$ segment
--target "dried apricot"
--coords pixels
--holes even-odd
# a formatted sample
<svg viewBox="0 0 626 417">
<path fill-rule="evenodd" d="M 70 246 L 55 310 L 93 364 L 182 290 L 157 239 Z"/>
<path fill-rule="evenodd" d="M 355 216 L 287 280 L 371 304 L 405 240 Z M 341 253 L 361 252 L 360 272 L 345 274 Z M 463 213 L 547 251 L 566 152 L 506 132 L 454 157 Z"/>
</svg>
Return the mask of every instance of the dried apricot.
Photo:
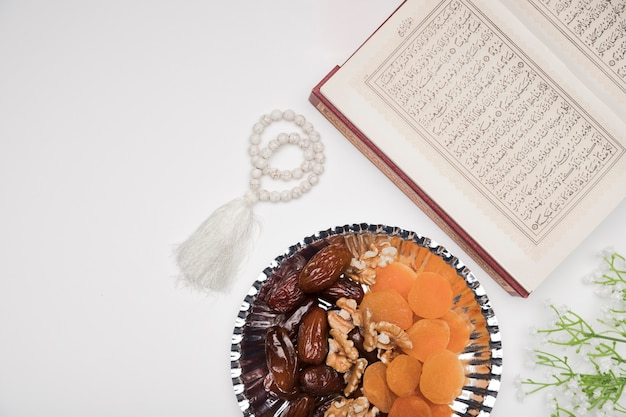
<svg viewBox="0 0 626 417">
<path fill-rule="evenodd" d="M 421 266 L 421 271 L 426 272 L 435 272 L 439 273 L 442 270 L 449 266 L 442 257 L 436 255 L 431 253 L 431 256 L 425 257 L 423 262 Z"/>
<path fill-rule="evenodd" d="M 363 392 L 370 402 L 382 412 L 387 414 L 397 396 L 389 389 L 386 379 L 386 371 L 387 365 L 384 363 L 379 361 L 369 365 L 365 370 L 362 381 Z"/>
<path fill-rule="evenodd" d="M 388 417 L 432 417 L 431 407 L 422 399 L 416 396 L 405 396 L 407 397 L 402 397 L 395 400 L 389 412 Z"/>
<path fill-rule="evenodd" d="M 439 319 L 421 319 L 417 321 L 406 331 L 413 345 L 412 349 L 402 349 L 405 353 L 423 362 L 432 354 L 436 352 L 447 348 L 450 338 L 450 329 L 446 321 Z"/>
<path fill-rule="evenodd" d="M 450 351 L 446 349 L 432 354 L 426 360 L 423 364 L 420 380 L 420 390 L 424 397 L 435 404 L 448 404 L 454 400 L 461 392 L 465 379 L 464 369 L 456 353 Z"/>
<path fill-rule="evenodd" d="M 392 392 L 393 392 L 400 397 L 408 396 L 415 393 L 419 384 L 421 374 L 422 364 L 419 360 L 411 356 L 405 354 L 401 354 L 396 357 L 387 365 L 386 374 L 387 383 Z"/>
<path fill-rule="evenodd" d="M 448 404 L 437 404 L 429 403 L 430 409 L 431 409 L 432 417 L 451 417 L 452 415 L 452 410 Z"/>
<path fill-rule="evenodd" d="M 359 306 L 360 310 L 364 311 L 368 309 L 372 316 L 372 321 L 376 322 L 385 321 L 395 324 L 404 330 L 410 327 L 413 323 L 413 312 L 408 303 L 396 290 L 386 290 L 384 291 L 368 291 L 364 296 Z"/>
<path fill-rule="evenodd" d="M 383 267 L 378 266 L 375 270 L 376 276 L 376 282 L 369 287 L 373 291 L 377 291 L 391 289 L 395 289 L 406 299 L 417 274 L 411 267 L 401 262 L 394 262 Z"/>
<path fill-rule="evenodd" d="M 440 318 L 449 324 L 450 332 L 450 338 L 447 349 L 457 353 L 459 353 L 463 351 L 469 342 L 472 328 L 471 325 L 467 319 L 459 313 L 453 310 L 448 311 Z"/>
<path fill-rule="evenodd" d="M 419 316 L 425 318 L 438 318 L 444 315 L 453 305 L 453 292 L 450 283 L 445 277 L 438 273 L 432 272 L 423 272 L 418 274 L 409 293 L 408 302 L 412 310 Z"/>
</svg>

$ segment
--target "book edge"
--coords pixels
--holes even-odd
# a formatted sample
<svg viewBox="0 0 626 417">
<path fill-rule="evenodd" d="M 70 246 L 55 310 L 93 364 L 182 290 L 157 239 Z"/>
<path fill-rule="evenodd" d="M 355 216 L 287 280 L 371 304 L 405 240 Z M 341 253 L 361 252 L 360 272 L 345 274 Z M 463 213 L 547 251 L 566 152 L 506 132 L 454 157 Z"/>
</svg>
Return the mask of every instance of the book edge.
<svg viewBox="0 0 626 417">
<path fill-rule="evenodd" d="M 312 90 L 309 96 L 309 102 L 363 154 L 379 169 L 415 204 L 430 218 L 438 225 L 493 279 L 509 294 L 526 298 L 531 294 L 492 257 L 457 223 L 391 160 L 321 93 L 322 86 L 339 70 L 341 66 L 335 66 Z"/>
</svg>

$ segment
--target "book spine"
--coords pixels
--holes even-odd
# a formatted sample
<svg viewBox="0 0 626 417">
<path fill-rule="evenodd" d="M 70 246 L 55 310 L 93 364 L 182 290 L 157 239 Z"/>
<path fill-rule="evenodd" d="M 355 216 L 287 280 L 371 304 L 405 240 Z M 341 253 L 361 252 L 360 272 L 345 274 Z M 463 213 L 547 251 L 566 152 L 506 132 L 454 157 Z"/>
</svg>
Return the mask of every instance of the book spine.
<svg viewBox="0 0 626 417">
<path fill-rule="evenodd" d="M 309 100 L 320 113 L 347 139 L 380 170 L 415 204 L 440 227 L 493 279 L 508 293 L 515 296 L 527 297 L 529 292 L 480 247 L 473 239 L 412 181 L 401 170 L 330 103 L 325 98 L 320 90 L 322 86 L 340 67 L 335 67 L 311 92 Z"/>
</svg>

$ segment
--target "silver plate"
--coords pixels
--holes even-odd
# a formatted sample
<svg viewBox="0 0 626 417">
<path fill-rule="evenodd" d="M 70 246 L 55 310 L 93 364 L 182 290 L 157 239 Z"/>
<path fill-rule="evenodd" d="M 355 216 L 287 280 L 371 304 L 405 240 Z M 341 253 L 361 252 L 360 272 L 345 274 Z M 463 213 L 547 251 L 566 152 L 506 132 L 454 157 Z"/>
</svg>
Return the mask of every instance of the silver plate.
<svg viewBox="0 0 626 417">
<path fill-rule="evenodd" d="M 416 253 L 427 253 L 428 257 L 438 257 L 456 272 L 455 278 L 458 282 L 453 287 L 455 294 L 455 309 L 462 310 L 474 326 L 469 343 L 459 356 L 465 368 L 466 382 L 461 394 L 450 404 L 451 414 L 465 417 L 490 416 L 499 390 L 502 370 L 502 342 L 497 320 L 486 293 L 475 276 L 462 262 L 443 247 L 432 240 L 414 232 L 384 225 L 354 224 L 325 230 L 310 236 L 290 247 L 273 261 L 257 278 L 242 303 L 233 330 L 231 354 L 231 372 L 233 388 L 239 405 L 245 417 L 279 416 L 287 406 L 287 402 L 270 395 L 264 390 L 263 381 L 267 372 L 264 348 L 265 332 L 276 322 L 278 315 L 270 310 L 258 297 L 275 270 L 284 262 L 295 255 L 331 239 L 343 238 L 355 254 L 367 250 L 373 241 L 388 240 L 410 262 L 426 262 Z M 413 264 L 416 269 L 420 266 Z"/>
</svg>

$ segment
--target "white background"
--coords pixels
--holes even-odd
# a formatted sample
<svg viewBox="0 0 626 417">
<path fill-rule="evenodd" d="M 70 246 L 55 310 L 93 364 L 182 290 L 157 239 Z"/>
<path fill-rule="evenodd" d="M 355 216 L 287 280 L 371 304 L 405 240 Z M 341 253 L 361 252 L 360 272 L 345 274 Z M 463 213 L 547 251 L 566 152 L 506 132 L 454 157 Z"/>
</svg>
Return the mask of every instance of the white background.
<svg viewBox="0 0 626 417">
<path fill-rule="evenodd" d="M 541 395 L 518 401 L 513 380 L 525 371 L 529 329 L 546 321 L 545 299 L 591 311 L 600 304 L 582 279 L 600 264 L 597 254 L 608 245 L 626 253 L 626 206 L 624 202 L 529 299 L 514 298 L 505 293 L 317 112 L 308 101 L 309 90 L 335 65 L 341 63 L 393 11 L 399 1 L 356 0 L 301 2 L 283 0 L 211 2 L 207 1 L 124 0 L 96 1 L 0 0 L 0 417 L 63 416 L 240 416 L 230 380 L 229 347 L 234 318 L 249 286 L 273 258 L 304 237 L 332 226 L 361 222 L 382 223 L 420 232 L 447 247 L 473 270 L 487 290 L 501 326 L 504 348 L 504 379 L 492 417 L 548 416 Z M 258 204 L 255 209 L 263 228 L 229 294 L 203 295 L 178 286 L 172 252 L 215 208 L 246 191 L 249 172 L 247 142 L 253 123 L 274 108 L 296 110 L 314 124 L 326 146 L 327 165 L 319 185 L 301 199 L 285 204 Z"/>
</svg>

